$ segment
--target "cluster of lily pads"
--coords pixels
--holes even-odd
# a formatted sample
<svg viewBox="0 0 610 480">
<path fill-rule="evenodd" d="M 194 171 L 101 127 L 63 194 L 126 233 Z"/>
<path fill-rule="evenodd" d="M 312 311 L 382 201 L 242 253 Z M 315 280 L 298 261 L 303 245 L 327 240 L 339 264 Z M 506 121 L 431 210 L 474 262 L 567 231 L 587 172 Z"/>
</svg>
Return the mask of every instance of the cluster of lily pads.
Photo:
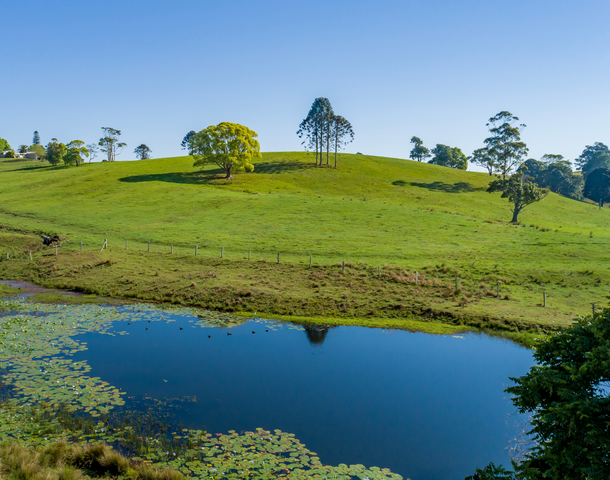
<svg viewBox="0 0 610 480">
<path fill-rule="evenodd" d="M 128 334 L 121 330 L 121 322 L 153 321 L 170 321 L 177 315 L 189 317 L 197 325 L 204 327 L 232 326 L 243 322 L 243 318 L 185 308 L 162 307 L 144 304 L 112 306 L 90 304 L 70 305 L 35 304 L 19 298 L 0 300 L 0 389 L 7 394 L 0 405 L 0 441 L 11 441 L 34 445 L 45 445 L 67 438 L 72 442 L 108 443 L 131 455 L 134 461 L 172 466 L 186 475 L 199 478 L 253 478 L 276 477 L 280 478 L 397 479 L 402 478 L 386 469 L 356 465 L 329 466 L 322 464 L 316 453 L 310 451 L 290 433 L 258 429 L 253 432 L 214 434 L 173 425 L 163 415 L 177 403 L 152 398 L 148 409 L 136 408 L 124 392 L 97 377 L 89 375 L 91 369 L 86 361 L 71 361 L 73 353 L 86 350 L 87 346 L 75 337 L 87 331 L 110 335 Z M 162 412 L 157 423 L 150 420 L 154 415 L 153 411 Z M 275 328 L 269 322 L 267 328 Z"/>
</svg>

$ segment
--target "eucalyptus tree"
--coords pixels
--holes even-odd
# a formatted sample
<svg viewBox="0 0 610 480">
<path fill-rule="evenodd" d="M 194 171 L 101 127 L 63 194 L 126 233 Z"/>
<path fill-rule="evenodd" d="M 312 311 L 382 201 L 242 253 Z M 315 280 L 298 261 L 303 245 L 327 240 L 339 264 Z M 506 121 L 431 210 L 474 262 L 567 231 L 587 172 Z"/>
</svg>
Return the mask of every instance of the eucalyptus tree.
<svg viewBox="0 0 610 480">
<path fill-rule="evenodd" d="M 604 168 L 598 168 L 591 172 L 586 178 L 584 186 L 583 196 L 598 203 L 600 208 L 607 202 L 610 201 L 610 169 Z"/>
<path fill-rule="evenodd" d="M 134 149 L 134 153 L 135 153 L 137 158 L 141 160 L 148 159 L 152 158 L 151 157 L 152 151 L 147 145 L 143 144 L 140 145 Z"/>
<path fill-rule="evenodd" d="M 252 158 L 261 156 L 257 133 L 249 128 L 239 124 L 227 122 L 223 122 L 215 126 L 213 125 L 195 134 L 190 141 L 195 161 L 194 166 L 216 165 L 224 170 L 226 180 L 233 180 L 232 171 L 253 171 Z"/>
<path fill-rule="evenodd" d="M 55 166 L 62 162 L 65 155 L 66 155 L 67 151 L 66 145 L 64 143 L 60 143 L 56 138 L 52 138 L 50 142 L 47 144 L 46 149 L 45 155 L 46 159 L 51 165 Z"/>
<path fill-rule="evenodd" d="M 548 189 L 541 188 L 534 183 L 526 179 L 526 167 L 521 167 L 517 172 L 508 178 L 500 178 L 490 183 L 487 192 L 502 192 L 501 198 L 506 198 L 513 203 L 513 215 L 511 223 L 517 223 L 519 213 L 528 206 L 545 198 L 548 194 Z"/>
<path fill-rule="evenodd" d="M 103 152 L 107 154 L 107 161 L 112 162 L 116 160 L 116 155 L 120 154 L 121 150 L 128 144 L 118 141 L 122 131 L 110 127 L 102 127 L 103 133 L 104 131 L 104 136 L 99 140 L 98 144 L 101 148 L 99 149 Z"/>
<path fill-rule="evenodd" d="M 485 147 L 477 149 L 473 152 L 472 156 L 469 157 L 468 160 L 476 165 L 486 168 L 490 176 L 497 171 L 498 167 L 497 160 L 495 152 Z"/>
<path fill-rule="evenodd" d="M 90 143 L 92 144 L 87 144 L 86 147 L 88 149 L 89 153 L 89 163 L 94 160 L 97 155 L 99 151 L 99 145 L 95 143 Z"/>
<path fill-rule="evenodd" d="M 331 137 L 331 120 L 334 113 L 329 100 L 323 96 L 315 99 L 306 117 L 301 123 L 297 132 L 298 138 L 304 138 L 302 143 L 306 148 L 315 150 L 316 158 L 316 165 L 322 165 L 322 158 L 325 144 L 327 153 L 327 165 L 329 162 L 329 157 Z"/>
<path fill-rule="evenodd" d="M 417 136 L 413 136 L 410 141 L 414 146 L 410 152 L 410 158 L 419 162 L 424 161 L 431 156 L 429 149 L 423 145 L 423 141 Z"/>
<path fill-rule="evenodd" d="M 332 115 L 331 122 L 330 136 L 333 146 L 334 144 L 334 159 L 335 161 L 334 168 L 337 169 L 337 153 L 340 148 L 350 143 L 354 140 L 354 132 L 351 123 L 343 117 L 338 115 Z"/>
<path fill-rule="evenodd" d="M 66 153 L 63 160 L 66 165 L 73 165 L 80 166 L 83 161 L 84 161 L 83 156 L 88 157 L 89 155 L 89 151 L 84 142 L 80 140 L 74 140 L 66 145 Z"/>
<path fill-rule="evenodd" d="M 527 154 L 528 149 L 525 143 L 521 141 L 521 132 L 527 126 L 523 124 L 516 125 L 520 119 L 507 111 L 503 111 L 488 120 L 487 126 L 491 135 L 483 141 L 490 153 L 496 158 L 497 166 L 504 180 L 511 171 L 522 163 L 522 158 Z"/>
</svg>

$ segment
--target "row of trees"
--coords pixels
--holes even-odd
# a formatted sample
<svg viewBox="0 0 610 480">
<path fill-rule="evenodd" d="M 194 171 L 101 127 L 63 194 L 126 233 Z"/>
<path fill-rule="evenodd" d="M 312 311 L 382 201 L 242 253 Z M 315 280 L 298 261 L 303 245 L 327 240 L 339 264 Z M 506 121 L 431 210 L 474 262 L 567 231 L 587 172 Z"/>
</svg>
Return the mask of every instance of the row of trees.
<svg viewBox="0 0 610 480">
<path fill-rule="evenodd" d="M 334 167 L 337 168 L 337 155 L 338 151 L 348 144 L 352 142 L 354 138 L 354 133 L 353 128 L 349 121 L 342 116 L 336 115 L 328 98 L 319 97 L 315 99 L 305 119 L 300 123 L 297 135 L 303 140 L 302 144 L 305 145 L 306 149 L 315 151 L 315 155 L 316 165 L 322 166 L 324 150 L 326 153 L 326 164 L 329 165 L 330 150 L 334 150 Z"/>
<path fill-rule="evenodd" d="M 121 131 L 111 127 L 102 127 L 103 135 L 97 143 L 86 144 L 80 140 L 73 140 L 68 143 L 61 143 L 54 137 L 44 148 L 41 144 L 39 132 L 35 131 L 33 135 L 32 145 L 19 145 L 17 153 L 25 155 L 31 154 L 36 159 L 48 161 L 51 165 L 65 164 L 79 166 L 88 158 L 90 163 L 100 151 L 106 155 L 105 161 L 113 162 L 127 144 L 120 141 Z M 147 159 L 151 158 L 152 151 L 146 144 L 142 144 L 134 149 L 137 159 Z M 12 157 L 16 155 L 6 140 L 0 138 L 0 152 L 4 152 L 6 157 Z"/>
</svg>

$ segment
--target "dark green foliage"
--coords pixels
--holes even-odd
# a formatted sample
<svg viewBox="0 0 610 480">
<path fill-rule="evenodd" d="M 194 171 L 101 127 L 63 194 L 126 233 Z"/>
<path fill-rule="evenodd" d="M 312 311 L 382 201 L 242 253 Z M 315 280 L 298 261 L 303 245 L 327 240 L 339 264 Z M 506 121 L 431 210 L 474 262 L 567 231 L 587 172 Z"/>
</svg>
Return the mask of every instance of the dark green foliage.
<svg viewBox="0 0 610 480">
<path fill-rule="evenodd" d="M 297 132 L 299 138 L 305 137 L 302 143 L 308 149 L 315 149 L 316 155 L 316 165 L 322 165 L 322 156 L 325 146 L 327 154 L 327 165 L 329 162 L 329 155 L 331 135 L 331 120 L 334 115 L 334 111 L 328 98 L 319 97 L 315 99 L 306 118 L 301 123 Z"/>
<path fill-rule="evenodd" d="M 595 142 L 593 146 L 587 145 L 580 156 L 575 161 L 585 176 L 589 173 L 598 168 L 610 168 L 610 149 L 604 144 L 600 142 Z"/>
<path fill-rule="evenodd" d="M 191 140 L 196 133 L 194 130 L 192 130 L 186 134 L 181 143 L 181 148 L 188 151 L 189 155 L 192 155 L 192 151 Z"/>
<path fill-rule="evenodd" d="M 610 308 L 605 308 L 601 313 L 583 318 L 573 326 L 561 331 L 538 346 L 534 353 L 534 357 L 539 365 L 531 368 L 529 374 L 512 380 L 517 384 L 505 390 L 515 396 L 513 402 L 521 413 L 531 414 L 532 434 L 536 444 L 516 468 L 521 479 L 610 479 L 610 401 L 608 387 L 610 380 Z"/>
<path fill-rule="evenodd" d="M 46 158 L 51 165 L 55 166 L 62 162 L 63 159 L 67 152 L 67 148 L 65 144 L 59 143 L 57 139 L 53 138 L 46 147 Z"/>
<path fill-rule="evenodd" d="M 151 157 L 152 151 L 147 145 L 143 144 L 140 145 L 134 149 L 134 153 L 135 153 L 137 158 L 143 160 L 152 158 Z"/>
<path fill-rule="evenodd" d="M 482 469 L 477 468 L 474 475 L 465 478 L 465 480 L 514 480 L 515 477 L 513 472 L 508 471 L 501 466 L 497 466 L 492 462 Z"/>
<path fill-rule="evenodd" d="M 446 145 L 438 144 L 431 152 L 434 156 L 428 163 L 464 170 L 467 170 L 468 162 L 466 155 L 457 147 L 450 147 Z"/>
<path fill-rule="evenodd" d="M 40 136 L 38 132 L 39 131 L 35 131 L 33 135 L 33 139 L 32 144 L 35 145 L 40 145 Z"/>
<path fill-rule="evenodd" d="M 337 167 L 337 154 L 339 149 L 353 141 L 354 137 L 354 133 L 353 128 L 350 122 L 342 116 L 333 114 L 330 121 L 331 130 L 330 131 L 330 138 L 335 151 L 334 156 L 335 170 Z"/>
<path fill-rule="evenodd" d="M 410 158 L 419 162 L 425 160 L 431 156 L 428 148 L 423 145 L 423 141 L 419 137 L 413 136 L 410 141 L 414 146 L 410 153 Z"/>
<path fill-rule="evenodd" d="M 569 161 L 565 160 L 560 155 L 555 157 L 561 157 L 550 163 L 533 159 L 528 159 L 524 164 L 527 169 L 527 177 L 540 187 L 547 188 L 551 191 L 570 198 L 578 199 L 582 198 L 583 180 L 582 176 L 573 172 Z M 542 158 L 550 157 L 546 155 Z"/>
<path fill-rule="evenodd" d="M 469 161 L 479 166 L 486 168 L 490 176 L 498 169 L 497 159 L 495 153 L 488 148 L 484 147 L 474 151 L 472 156 L 468 158 Z"/>
<path fill-rule="evenodd" d="M 506 198 L 513 203 L 513 216 L 511 222 L 515 224 L 518 220 L 518 215 L 524 208 L 533 203 L 540 201 L 548 195 L 548 190 L 539 187 L 533 183 L 525 180 L 526 176 L 526 167 L 523 166 L 513 175 L 506 180 L 500 178 L 490 183 L 487 191 L 490 193 L 495 192 L 502 192 L 501 198 Z"/>
<path fill-rule="evenodd" d="M 606 168 L 598 168 L 589 173 L 586 179 L 583 193 L 584 197 L 599 203 L 600 207 L 606 202 L 610 201 L 610 169 Z"/>
</svg>

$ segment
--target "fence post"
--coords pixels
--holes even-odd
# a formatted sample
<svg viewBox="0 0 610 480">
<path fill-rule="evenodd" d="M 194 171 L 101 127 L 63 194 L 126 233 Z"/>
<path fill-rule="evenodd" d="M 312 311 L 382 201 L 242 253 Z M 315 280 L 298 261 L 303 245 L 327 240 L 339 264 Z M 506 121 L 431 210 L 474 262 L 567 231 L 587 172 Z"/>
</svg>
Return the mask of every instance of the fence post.
<svg viewBox="0 0 610 480">
<path fill-rule="evenodd" d="M 378 279 L 381 279 L 380 266 L 378 266 Z"/>
<path fill-rule="evenodd" d="M 595 303 L 592 303 L 592 312 L 594 316 L 595 314 Z"/>
<path fill-rule="evenodd" d="M 9 253 L 7 250 L 7 261 L 9 258 Z"/>
<path fill-rule="evenodd" d="M 224 254 L 224 247 L 221 247 L 221 258 L 223 258 Z"/>
<path fill-rule="evenodd" d="M 345 268 L 345 262 L 343 259 L 342 266 L 342 272 L 344 272 Z"/>
<path fill-rule="evenodd" d="M 171 245 L 171 248 L 170 253 L 173 254 L 173 243 L 169 244 Z"/>
<path fill-rule="evenodd" d="M 148 252 L 150 252 L 150 239 L 148 242 Z"/>
<path fill-rule="evenodd" d="M 250 262 L 251 258 L 251 251 L 249 248 L 248 253 L 248 259 Z"/>
<path fill-rule="evenodd" d="M 543 295 L 543 307 L 546 307 L 546 293 L 544 290 Z"/>
<path fill-rule="evenodd" d="M 83 243 L 81 240 L 80 245 L 80 250 L 82 253 L 83 249 Z"/>
<path fill-rule="evenodd" d="M 195 248 L 195 256 L 197 256 L 198 249 L 198 245 L 196 245 Z"/>
<path fill-rule="evenodd" d="M 278 251 L 277 258 L 277 263 L 280 264 L 280 254 Z"/>
<path fill-rule="evenodd" d="M 30 261 L 33 261 L 32 253 L 33 252 L 29 251 Z"/>
<path fill-rule="evenodd" d="M 309 263 L 309 268 L 313 267 L 312 266 L 312 257 L 310 254 Z"/>
<path fill-rule="evenodd" d="M 456 275 L 454 279 L 455 281 L 455 290 L 459 289 L 458 288 L 458 279 Z"/>
<path fill-rule="evenodd" d="M 55 246 L 55 254 L 57 257 L 58 253 L 58 248 L 56 244 Z M 8 257 L 8 252 L 7 255 Z"/>
<path fill-rule="evenodd" d="M 498 279 L 497 281 L 497 298 L 501 297 L 500 296 L 500 283 Z"/>
<path fill-rule="evenodd" d="M 125 249 L 126 251 L 128 246 L 128 242 L 126 239 L 125 241 Z"/>
<path fill-rule="evenodd" d="M 416 282 L 415 280 L 416 286 L 418 283 L 418 273 L 419 272 L 415 271 L 416 279 L 415 278 Z"/>
</svg>

